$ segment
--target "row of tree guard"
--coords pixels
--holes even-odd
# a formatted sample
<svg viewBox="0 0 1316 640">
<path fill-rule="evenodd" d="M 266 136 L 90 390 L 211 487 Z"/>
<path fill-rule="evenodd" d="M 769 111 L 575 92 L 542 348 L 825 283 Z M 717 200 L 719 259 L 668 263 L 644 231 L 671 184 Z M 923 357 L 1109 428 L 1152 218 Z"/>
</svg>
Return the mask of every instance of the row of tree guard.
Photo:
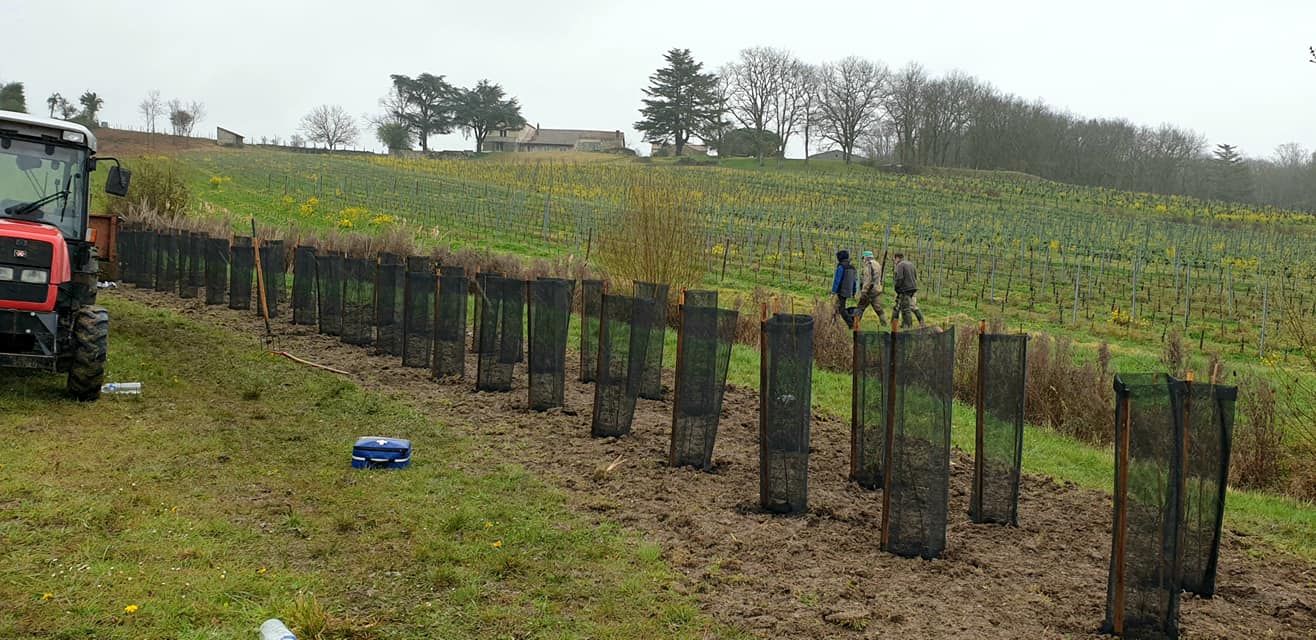
<svg viewBox="0 0 1316 640">
<path fill-rule="evenodd" d="M 528 408 L 541 411 L 564 405 L 568 328 L 575 308 L 581 317 L 579 381 L 596 385 L 590 431 L 597 438 L 629 434 L 638 398 L 664 399 L 661 375 L 668 285 L 636 282 L 633 296 L 610 294 L 603 281 L 544 278 L 527 281 L 434 264 L 427 256 L 351 256 L 300 245 L 292 253 L 291 321 L 401 359 L 405 367 L 428 368 L 437 380 L 458 380 L 466 375 L 468 298 L 474 297 L 470 351 L 476 355 L 476 390 L 510 392 L 516 363 L 528 362 Z M 1105 628 L 1111 633 L 1176 636 L 1180 590 L 1213 595 L 1225 496 L 1236 389 L 1163 375 L 1117 376 L 1115 509 Z M 902 556 L 932 558 L 944 551 L 948 517 L 955 330 L 890 331 L 854 332 L 850 479 L 866 489 L 883 490 L 880 548 Z M 251 237 L 213 238 L 201 234 L 128 226 L 119 236 L 123 281 L 196 299 L 204 287 L 206 303 L 262 311 L 276 318 L 287 301 L 286 249 L 280 241 L 254 242 Z M 761 319 L 760 398 L 760 505 L 768 512 L 786 514 L 807 512 L 814 320 L 806 315 L 767 313 Z M 1024 424 L 1027 335 L 987 334 L 979 327 L 975 457 L 969 515 L 973 522 L 1017 525 Z M 716 291 L 681 291 L 679 316 L 669 463 L 711 470 L 738 312 L 719 308 Z"/>
</svg>

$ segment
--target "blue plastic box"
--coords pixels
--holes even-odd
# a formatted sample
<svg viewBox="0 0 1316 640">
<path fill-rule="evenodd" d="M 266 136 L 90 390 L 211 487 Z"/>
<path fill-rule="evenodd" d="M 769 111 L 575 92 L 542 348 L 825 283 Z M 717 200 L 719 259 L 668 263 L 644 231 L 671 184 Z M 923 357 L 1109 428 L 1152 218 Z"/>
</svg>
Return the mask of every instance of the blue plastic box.
<svg viewBox="0 0 1316 640">
<path fill-rule="evenodd" d="M 359 469 L 402 469 L 410 466 L 412 454 L 412 446 L 410 440 L 392 438 L 368 436 L 359 438 L 353 446 L 351 461 L 351 467 Z"/>
</svg>

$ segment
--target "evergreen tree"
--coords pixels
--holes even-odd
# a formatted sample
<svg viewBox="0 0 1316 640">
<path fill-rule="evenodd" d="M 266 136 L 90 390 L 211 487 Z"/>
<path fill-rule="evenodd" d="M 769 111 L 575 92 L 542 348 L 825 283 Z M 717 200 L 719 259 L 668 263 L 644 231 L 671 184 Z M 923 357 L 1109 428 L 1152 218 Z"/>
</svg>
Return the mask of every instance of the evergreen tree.
<svg viewBox="0 0 1316 640">
<path fill-rule="evenodd" d="M 719 102 L 716 96 L 717 77 L 711 73 L 701 73 L 702 63 L 695 62 L 688 49 L 673 49 L 664 54 L 667 65 L 650 76 L 650 86 L 643 90 L 646 96 L 641 109 L 642 119 L 634 126 L 644 134 L 644 141 L 654 143 L 671 142 L 675 147 L 675 155 L 680 156 L 686 143 L 694 133 L 715 117 Z"/>
<path fill-rule="evenodd" d="M 1213 197 L 1222 200 L 1236 202 L 1251 201 L 1253 188 L 1251 171 L 1236 146 L 1228 144 L 1218 144 L 1211 162 L 1214 181 Z"/>
<path fill-rule="evenodd" d="M 14 82 L 6 83 L 0 82 L 0 110 L 4 110 L 25 113 L 27 112 L 23 82 Z"/>
<path fill-rule="evenodd" d="M 526 123 L 520 112 L 520 106 L 516 98 L 506 98 L 504 89 L 500 85 L 491 83 L 487 80 L 481 80 L 474 89 L 461 90 L 455 106 L 456 122 L 465 133 L 474 137 L 476 142 L 476 152 L 482 152 L 485 139 L 491 131 L 521 129 Z"/>
</svg>

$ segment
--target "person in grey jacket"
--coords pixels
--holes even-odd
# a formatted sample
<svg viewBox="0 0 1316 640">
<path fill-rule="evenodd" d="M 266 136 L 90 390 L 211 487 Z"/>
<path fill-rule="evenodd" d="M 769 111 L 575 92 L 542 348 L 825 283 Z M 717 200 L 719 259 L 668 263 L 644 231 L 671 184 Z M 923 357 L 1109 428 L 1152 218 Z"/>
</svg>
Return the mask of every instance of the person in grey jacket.
<svg viewBox="0 0 1316 640">
<path fill-rule="evenodd" d="M 905 259 L 903 253 L 896 253 L 894 256 L 896 264 L 894 271 L 894 287 L 896 294 L 896 312 L 901 319 L 902 327 L 907 328 L 913 326 L 913 320 L 912 316 L 917 318 L 920 327 L 925 326 L 924 318 L 917 305 L 916 295 L 917 291 L 917 271 L 913 262 Z"/>
</svg>

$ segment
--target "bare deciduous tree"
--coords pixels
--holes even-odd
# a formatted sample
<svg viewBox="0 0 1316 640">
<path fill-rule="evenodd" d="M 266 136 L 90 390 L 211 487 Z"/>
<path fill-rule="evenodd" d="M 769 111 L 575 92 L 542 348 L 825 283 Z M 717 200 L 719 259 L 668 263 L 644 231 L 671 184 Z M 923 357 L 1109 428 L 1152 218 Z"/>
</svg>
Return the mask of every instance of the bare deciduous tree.
<svg viewBox="0 0 1316 640">
<path fill-rule="evenodd" d="M 889 73 L 884 66 L 854 56 L 850 56 L 832 64 L 825 65 L 820 72 L 820 88 L 815 120 L 821 137 L 834 143 L 841 148 L 844 160 L 848 165 L 863 136 L 878 124 L 886 85 Z"/>
<path fill-rule="evenodd" d="M 187 131 L 187 135 L 192 135 L 192 131 L 196 124 L 205 119 L 206 111 L 204 103 L 193 100 L 188 106 L 188 111 L 191 115 L 192 119 Z"/>
<path fill-rule="evenodd" d="M 767 47 L 756 47 L 741 50 L 738 61 L 727 65 L 732 79 L 732 89 L 730 99 L 730 111 L 737 121 L 744 127 L 757 132 L 767 131 L 771 124 L 777 97 L 782 89 L 780 85 L 781 76 L 780 67 L 785 56 L 783 52 Z M 765 150 L 762 143 L 758 141 L 755 154 L 762 165 Z M 755 135 L 756 142 L 763 136 Z"/>
<path fill-rule="evenodd" d="M 309 142 L 322 144 L 331 152 L 344 145 L 355 144 L 359 133 L 353 117 L 339 105 L 321 105 L 303 117 L 300 128 Z"/>
<path fill-rule="evenodd" d="M 787 52 L 779 52 L 781 56 L 777 69 L 780 76 L 778 83 L 780 90 L 776 95 L 771 108 L 771 119 L 775 126 L 775 132 L 782 143 L 777 151 L 778 157 L 784 157 L 786 147 L 790 139 L 806 120 L 807 108 L 812 96 L 813 87 L 811 67 Z"/>
<path fill-rule="evenodd" d="M 156 133 L 156 124 L 159 117 L 164 114 L 164 105 L 161 99 L 159 90 L 152 90 L 147 95 L 138 105 L 138 111 L 143 116 L 145 126 L 148 133 Z"/>
<path fill-rule="evenodd" d="M 904 164 L 913 164 L 916 160 L 918 124 L 924 105 L 924 86 L 927 82 L 927 76 L 922 66 L 912 62 L 893 76 L 884 102 L 885 110 L 895 127 L 897 136 L 896 144 L 900 162 Z"/>
</svg>

